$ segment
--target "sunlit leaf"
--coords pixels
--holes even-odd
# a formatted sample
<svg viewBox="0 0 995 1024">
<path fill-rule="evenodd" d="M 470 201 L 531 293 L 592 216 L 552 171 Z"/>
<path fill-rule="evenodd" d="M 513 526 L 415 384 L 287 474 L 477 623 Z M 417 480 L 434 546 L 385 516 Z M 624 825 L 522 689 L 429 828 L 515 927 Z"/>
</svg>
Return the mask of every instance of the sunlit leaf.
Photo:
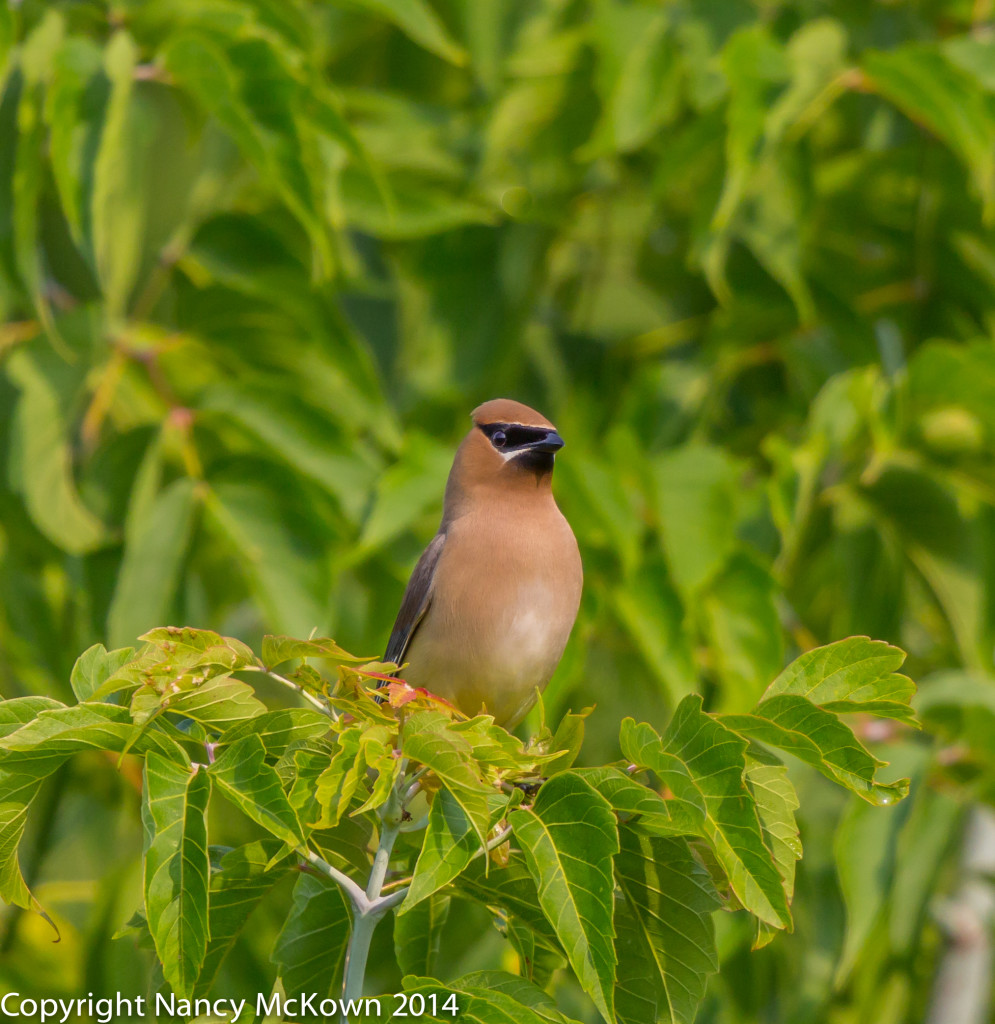
<svg viewBox="0 0 995 1024">
<path fill-rule="evenodd" d="M 779 695 L 798 695 L 833 712 L 860 711 L 910 722 L 915 719 L 907 703 L 916 689 L 911 680 L 895 672 L 905 660 L 904 652 L 881 641 L 875 641 L 865 637 L 853 637 L 806 652 L 791 663 L 766 690 L 763 696 L 764 701 Z"/>
<path fill-rule="evenodd" d="M 95 644 L 84 652 L 77 660 L 73 668 L 70 680 L 74 692 L 78 700 L 82 702 L 91 698 L 107 679 L 130 661 L 135 653 L 133 648 L 122 648 L 117 650 L 107 651 L 102 644 Z"/>
<path fill-rule="evenodd" d="M 433 799 L 423 841 L 407 896 L 399 909 L 400 917 L 404 916 L 421 901 L 452 881 L 466 868 L 481 848 L 480 839 L 459 801 L 446 789 L 441 789 Z M 495 795 L 491 802 L 501 807 L 506 803 Z"/>
<path fill-rule="evenodd" d="M 300 823 L 284 791 L 275 768 L 265 762 L 266 751 L 262 741 L 256 735 L 249 735 L 228 747 L 209 768 L 209 773 L 223 795 L 244 811 L 247 815 L 278 838 L 295 848 L 303 845 L 304 839 Z"/>
<path fill-rule="evenodd" d="M 679 705 L 661 741 L 646 724 L 622 733 L 624 754 L 635 762 L 658 772 L 657 766 L 673 774 L 676 782 L 684 772 L 704 812 L 704 828 L 715 855 L 736 895 L 746 908 L 774 928 L 790 927 L 791 919 L 780 876 L 765 845 L 756 803 L 745 782 L 745 741 L 715 718 L 702 712 L 700 696 L 689 696 Z"/>
<path fill-rule="evenodd" d="M 540 905 L 554 928 L 581 983 L 608 1022 L 613 1019 L 613 994 L 616 960 L 612 944 L 614 903 L 611 858 L 619 849 L 616 823 L 608 802 L 582 778 L 570 771 L 553 777 L 542 786 L 533 808 L 513 810 L 509 819 L 538 888 Z"/>
<path fill-rule="evenodd" d="M 485 844 L 489 821 L 489 788 L 481 777 L 479 768 L 473 760 L 470 741 L 448 728 L 449 717 L 440 712 L 426 712 L 415 713 L 405 724 L 402 741 L 404 754 L 416 762 L 426 766 L 434 772 L 461 808 L 472 826 L 481 845 Z"/>
<path fill-rule="evenodd" d="M 267 667 L 273 668 L 288 660 L 309 657 L 327 658 L 338 661 L 361 662 L 369 659 L 350 655 L 329 638 L 315 638 L 307 640 L 300 640 L 282 636 L 264 636 L 262 646 L 262 658 Z"/>
<path fill-rule="evenodd" d="M 208 900 L 209 870 L 206 811 L 212 783 L 207 772 L 168 760 L 152 752 L 145 762 L 145 797 L 142 808 L 145 835 L 144 856 L 144 879 L 146 916 L 166 978 L 176 993 L 182 997 L 191 995 L 206 954 L 208 938 Z"/>
<path fill-rule="evenodd" d="M 762 701 L 755 714 L 725 716 L 722 720 L 730 729 L 791 753 L 840 784 L 845 786 L 873 804 L 890 804 L 904 797 L 908 790 L 908 779 L 885 784 L 876 780 L 876 773 L 885 763 L 872 756 L 854 735 L 853 730 L 832 713 L 802 697 L 790 694 L 784 694 Z"/>
<path fill-rule="evenodd" d="M 628 1024 L 655 1022 L 692 1024 L 708 978 L 718 967 L 711 913 L 719 905 L 706 871 L 694 860 L 686 844 L 680 839 L 649 838 L 625 827 L 619 830 L 621 850 L 615 861 L 616 878 L 625 899 L 616 911 L 618 979 L 614 995 L 619 1021 Z"/>
</svg>

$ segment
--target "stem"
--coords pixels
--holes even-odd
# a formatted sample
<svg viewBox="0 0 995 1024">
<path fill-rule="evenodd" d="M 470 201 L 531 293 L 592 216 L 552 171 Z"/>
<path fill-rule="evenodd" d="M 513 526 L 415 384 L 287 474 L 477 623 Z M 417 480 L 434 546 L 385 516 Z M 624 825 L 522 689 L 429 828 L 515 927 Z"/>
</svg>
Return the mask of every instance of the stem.
<svg viewBox="0 0 995 1024">
<path fill-rule="evenodd" d="M 404 802 L 408 788 L 413 785 L 403 769 L 388 799 L 379 811 L 381 826 L 379 842 L 365 893 L 361 893 L 362 900 L 353 900 L 354 911 L 353 926 L 348 949 L 342 996 L 342 1024 L 349 1024 L 345 1006 L 362 998 L 369 950 L 376 926 L 388 911 L 402 902 L 407 892 L 407 887 L 384 896 L 382 891 L 392 851 L 400 830 Z M 350 878 L 350 884 L 359 888 Z"/>
<path fill-rule="evenodd" d="M 370 909 L 370 904 L 362 888 L 350 877 L 325 861 L 315 853 L 306 847 L 302 847 L 298 850 L 309 862 L 331 878 L 345 891 L 348 896 L 357 916 Z"/>
<path fill-rule="evenodd" d="M 294 681 L 271 670 L 257 666 L 246 666 L 237 671 L 242 672 L 257 672 L 265 675 L 293 690 L 309 702 L 321 712 L 334 720 L 338 717 L 336 712 L 321 699 Z"/>
<path fill-rule="evenodd" d="M 420 791 L 421 787 L 420 780 L 428 770 L 427 767 L 422 767 L 415 772 L 410 778 L 410 783 L 406 790 L 402 800 L 402 807 L 406 807 L 413 797 Z"/>
<path fill-rule="evenodd" d="M 387 871 L 392 850 L 399 831 L 399 825 L 389 825 L 385 822 L 382 827 L 380 842 L 375 857 L 366 891 L 366 898 L 372 902 L 376 900 L 380 895 Z"/>
<path fill-rule="evenodd" d="M 355 915 L 346 962 L 342 1001 L 342 1024 L 350 1024 L 345 1007 L 353 1000 L 358 1000 L 362 997 L 368 956 L 373 934 L 382 915 L 369 913 Z"/>
<path fill-rule="evenodd" d="M 507 841 L 513 832 L 512 826 L 507 826 L 499 830 L 487 843 L 485 849 L 488 853 L 496 849 Z M 478 851 L 474 856 L 479 856 L 484 851 Z"/>
</svg>

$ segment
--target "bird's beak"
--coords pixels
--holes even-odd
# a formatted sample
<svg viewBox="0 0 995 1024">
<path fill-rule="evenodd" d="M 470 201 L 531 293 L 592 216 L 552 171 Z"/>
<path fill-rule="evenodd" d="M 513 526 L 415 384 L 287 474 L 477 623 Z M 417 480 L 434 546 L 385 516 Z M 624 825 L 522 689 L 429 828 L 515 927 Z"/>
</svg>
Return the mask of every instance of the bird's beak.
<svg viewBox="0 0 995 1024">
<path fill-rule="evenodd" d="M 554 431 L 550 431 L 543 439 L 534 442 L 526 446 L 528 450 L 550 453 L 554 453 L 561 449 L 565 443 L 561 436 Z"/>
</svg>

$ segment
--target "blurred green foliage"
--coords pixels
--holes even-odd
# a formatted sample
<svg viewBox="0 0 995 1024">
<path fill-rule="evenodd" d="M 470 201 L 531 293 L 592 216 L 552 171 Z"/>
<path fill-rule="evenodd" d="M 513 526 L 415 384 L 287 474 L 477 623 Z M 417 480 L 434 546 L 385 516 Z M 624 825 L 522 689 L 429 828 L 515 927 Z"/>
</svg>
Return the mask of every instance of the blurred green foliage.
<svg viewBox="0 0 995 1024">
<path fill-rule="evenodd" d="M 66 696 L 75 655 L 97 640 L 119 647 L 161 621 L 187 622 L 256 640 L 265 629 L 304 636 L 315 628 L 363 654 L 380 652 L 413 560 L 435 529 L 450 456 L 477 401 L 505 394 L 541 408 L 567 439 L 554 487 L 580 542 L 587 576 L 581 617 L 549 697 L 553 712 L 594 702 L 588 757 L 609 760 L 623 714 L 664 720 L 681 696 L 698 689 L 712 710 L 744 712 L 792 653 L 850 634 L 869 634 L 904 646 L 938 742 L 887 729 L 869 736 L 914 784 L 912 800 L 873 812 L 799 772 L 806 857 L 798 876 L 797 932 L 752 955 L 748 928 L 721 920 L 721 964 L 702 1021 L 920 1021 L 945 944 L 933 911 L 956 880 L 963 802 L 995 793 L 992 649 L 995 639 L 995 40 L 991 0 L 669 0 L 352 0 L 134 0 L 0 4 L 0 693 Z M 63 928 L 59 947 L 36 916 L 6 914 L 1 985 L 65 995 L 138 985 L 148 959 L 112 934 L 139 899 L 136 779 L 96 756 L 71 763 L 44 792 L 28 838 L 25 873 Z M 500 947 L 483 922 L 454 909 L 442 958 L 456 974 L 490 964 Z M 264 979 L 277 920 L 263 909 L 228 969 Z M 373 958 L 391 979 L 389 945 Z"/>
</svg>

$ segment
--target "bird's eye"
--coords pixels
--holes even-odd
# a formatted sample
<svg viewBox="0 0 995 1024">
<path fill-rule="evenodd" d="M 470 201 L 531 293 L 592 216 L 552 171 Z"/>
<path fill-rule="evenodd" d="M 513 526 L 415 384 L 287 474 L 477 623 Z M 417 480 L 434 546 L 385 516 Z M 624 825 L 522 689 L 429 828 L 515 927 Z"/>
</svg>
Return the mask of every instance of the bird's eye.
<svg viewBox="0 0 995 1024">
<path fill-rule="evenodd" d="M 491 437 L 492 443 L 494 447 L 499 448 L 504 446 L 506 442 L 506 434 L 502 431 L 498 430 L 493 433 Z"/>
</svg>

